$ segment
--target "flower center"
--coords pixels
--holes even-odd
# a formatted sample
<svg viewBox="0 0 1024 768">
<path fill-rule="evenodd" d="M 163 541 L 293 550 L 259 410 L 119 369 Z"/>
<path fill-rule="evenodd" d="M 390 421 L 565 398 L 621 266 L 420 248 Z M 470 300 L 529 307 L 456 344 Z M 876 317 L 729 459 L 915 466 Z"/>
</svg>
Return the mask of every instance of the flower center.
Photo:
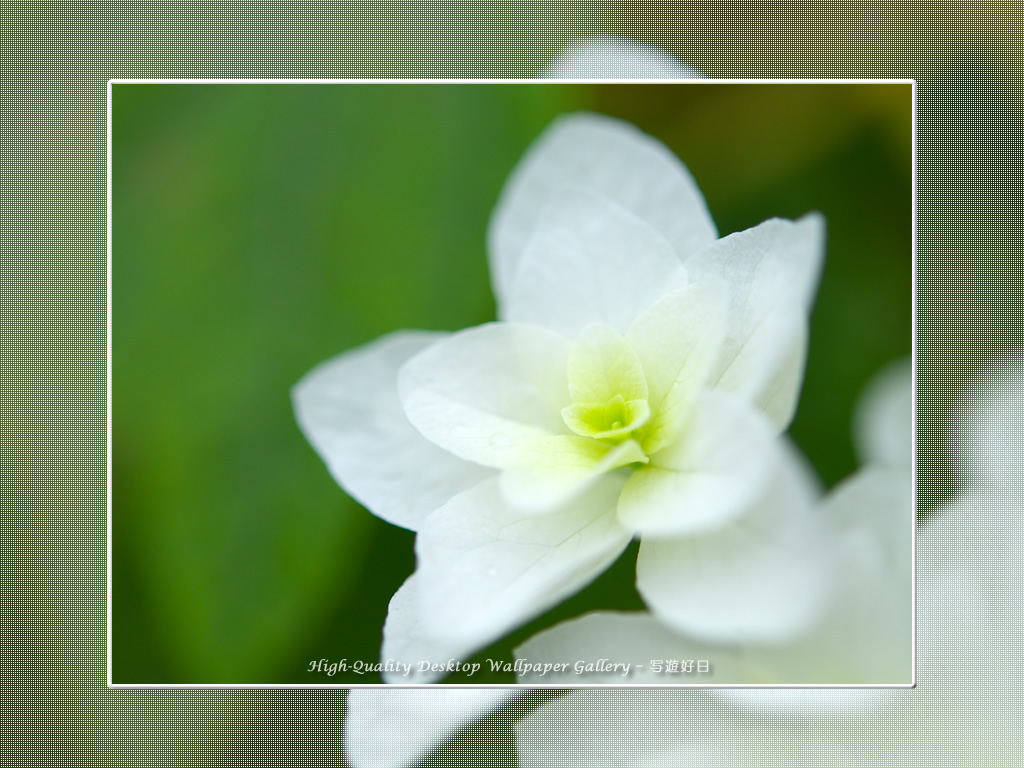
<svg viewBox="0 0 1024 768">
<path fill-rule="evenodd" d="M 590 402 L 574 403 L 562 409 L 562 417 L 568 427 L 578 435 L 611 441 L 617 443 L 628 438 L 632 432 L 646 424 L 650 417 L 650 409 L 646 399 L 625 400 L 622 394 L 617 394 L 612 398 L 604 402 Z"/>
<path fill-rule="evenodd" d="M 598 324 L 587 327 L 575 340 L 570 350 L 567 371 L 569 387 L 572 403 L 560 411 L 565 424 L 578 435 L 618 445 L 632 438 L 635 431 L 646 425 L 652 415 L 648 400 L 648 386 L 641 362 L 627 339 L 610 326 Z M 632 460 L 647 461 L 638 444 L 636 454 L 644 458 Z"/>
</svg>

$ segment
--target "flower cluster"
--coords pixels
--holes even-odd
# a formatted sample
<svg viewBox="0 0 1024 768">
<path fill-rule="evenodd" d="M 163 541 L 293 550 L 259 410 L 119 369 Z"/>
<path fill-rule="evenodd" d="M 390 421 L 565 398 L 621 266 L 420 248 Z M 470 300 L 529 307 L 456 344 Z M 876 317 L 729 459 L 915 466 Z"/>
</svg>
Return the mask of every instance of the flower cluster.
<svg viewBox="0 0 1024 768">
<path fill-rule="evenodd" d="M 962 481 L 955 497 L 925 515 L 919 526 L 917 566 L 918 633 L 917 686 L 911 690 L 775 690 L 737 691 L 649 690 L 627 696 L 618 691 L 579 691 L 547 703 L 520 721 L 516 728 L 518 763 L 526 768 L 560 764 L 564 760 L 628 766 L 671 765 L 736 766 L 850 765 L 892 766 L 895 747 L 899 765 L 924 767 L 942 765 L 1005 766 L 1017 764 L 1021 746 L 1017 718 L 1019 673 L 1005 662 L 1020 648 L 1020 528 L 1015 519 L 1022 476 L 1020 430 L 1024 385 L 1024 360 L 1019 353 L 998 363 L 973 382 L 954 429 L 952 452 Z M 881 384 L 867 412 L 872 428 L 861 441 L 891 456 L 898 432 L 881 418 L 909 411 L 910 391 L 905 374 L 900 382 L 894 376 Z M 850 642 L 833 636 L 800 647 L 822 657 L 846 650 Z M 905 458 L 912 438 L 904 433 L 898 455 Z M 881 508 L 896 517 L 904 510 L 888 505 Z M 879 528 L 876 543 L 885 544 L 890 538 Z M 871 514 L 878 509 L 866 504 L 860 511 Z M 869 462 L 868 474 L 881 470 Z"/>
</svg>

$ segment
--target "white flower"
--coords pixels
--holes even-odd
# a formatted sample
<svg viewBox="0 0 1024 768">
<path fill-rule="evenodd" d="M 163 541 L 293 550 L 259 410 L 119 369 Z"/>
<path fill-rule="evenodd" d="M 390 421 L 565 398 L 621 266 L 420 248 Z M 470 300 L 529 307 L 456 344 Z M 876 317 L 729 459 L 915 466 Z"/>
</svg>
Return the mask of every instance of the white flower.
<svg viewBox="0 0 1024 768">
<path fill-rule="evenodd" d="M 1008 766 L 1020 764 L 1019 694 L 1020 674 L 1014 661 L 1021 642 L 1020 552 L 1019 493 L 1024 472 L 1021 462 L 1021 405 L 1024 392 L 1024 364 L 1018 356 L 1001 363 L 984 376 L 966 405 L 954 441 L 965 486 L 954 499 L 924 516 L 918 535 L 918 680 L 916 689 L 877 691 L 762 691 L 754 708 L 718 691 L 654 690 L 640 692 L 590 691 L 575 693 L 541 707 L 518 724 L 517 747 L 522 768 L 561 764 L 562 758 L 597 766 L 858 766 Z"/>
<path fill-rule="evenodd" d="M 623 122 L 582 113 L 560 119 L 533 145 L 507 184 L 490 226 L 489 250 L 500 321 L 448 335 L 422 332 L 399 332 L 328 362 L 307 375 L 293 393 L 300 424 L 339 482 L 376 515 L 417 531 L 417 570 L 391 602 L 382 655 L 414 663 L 457 658 L 486 645 L 586 585 L 617 557 L 635 534 L 643 537 L 637 569 L 637 589 L 663 622 L 698 636 L 717 638 L 787 637 L 809 621 L 818 604 L 821 565 L 811 515 L 815 487 L 779 433 L 791 419 L 802 379 L 807 322 L 822 256 L 823 220 L 815 214 L 796 222 L 774 220 L 720 240 L 690 175 L 666 148 Z"/>
</svg>

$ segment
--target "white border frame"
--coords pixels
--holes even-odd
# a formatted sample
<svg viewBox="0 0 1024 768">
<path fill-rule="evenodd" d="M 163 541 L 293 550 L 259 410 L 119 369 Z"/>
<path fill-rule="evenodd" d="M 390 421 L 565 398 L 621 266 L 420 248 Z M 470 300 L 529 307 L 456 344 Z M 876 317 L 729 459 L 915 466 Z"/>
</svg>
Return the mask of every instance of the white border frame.
<svg viewBox="0 0 1024 768">
<path fill-rule="evenodd" d="M 918 85 L 915 79 L 797 79 L 619 78 L 497 78 L 475 79 L 433 78 L 313 79 L 229 78 L 113 78 L 107 81 L 107 163 L 106 366 L 106 503 L 107 507 L 106 566 L 106 681 L 108 689 L 348 689 L 358 688 L 475 689 L 480 688 L 542 690 L 582 689 L 588 688 L 633 689 L 653 688 L 660 689 L 911 689 L 917 687 L 917 410 L 918 340 L 917 336 L 918 120 Z M 574 84 L 667 85 L 911 85 L 911 143 L 912 188 L 911 217 L 912 285 L 912 453 L 913 503 L 911 509 L 912 543 L 912 647 L 911 662 L 912 682 L 907 684 L 789 684 L 767 685 L 698 683 L 636 684 L 477 684 L 293 683 L 165 684 L 113 683 L 112 678 L 112 194 L 112 98 L 114 85 L 459 85 L 559 85 Z"/>
</svg>

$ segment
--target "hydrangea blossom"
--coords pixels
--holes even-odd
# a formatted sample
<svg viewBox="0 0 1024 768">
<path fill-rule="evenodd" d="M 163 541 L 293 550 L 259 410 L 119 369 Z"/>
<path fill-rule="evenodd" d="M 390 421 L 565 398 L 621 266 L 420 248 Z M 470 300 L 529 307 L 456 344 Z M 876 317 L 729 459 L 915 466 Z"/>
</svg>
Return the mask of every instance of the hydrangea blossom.
<svg viewBox="0 0 1024 768">
<path fill-rule="evenodd" d="M 809 312 L 823 256 L 823 219 L 813 214 L 795 222 L 776 219 L 720 239 L 689 172 L 665 147 L 624 122 L 589 113 L 559 118 L 529 150 L 505 187 L 488 234 L 491 265 L 499 321 L 453 334 L 398 332 L 327 362 L 306 376 L 293 392 L 299 423 L 341 485 L 382 519 L 416 530 L 417 570 L 390 603 L 382 656 L 408 662 L 439 661 L 420 682 L 443 676 L 444 662 L 482 647 L 586 585 L 616 559 L 634 536 L 642 537 L 636 586 L 659 619 L 678 630 L 713 639 L 786 638 L 805 626 L 818 608 L 824 569 L 813 514 L 817 488 L 780 433 L 792 418 L 802 378 Z"/>
</svg>

